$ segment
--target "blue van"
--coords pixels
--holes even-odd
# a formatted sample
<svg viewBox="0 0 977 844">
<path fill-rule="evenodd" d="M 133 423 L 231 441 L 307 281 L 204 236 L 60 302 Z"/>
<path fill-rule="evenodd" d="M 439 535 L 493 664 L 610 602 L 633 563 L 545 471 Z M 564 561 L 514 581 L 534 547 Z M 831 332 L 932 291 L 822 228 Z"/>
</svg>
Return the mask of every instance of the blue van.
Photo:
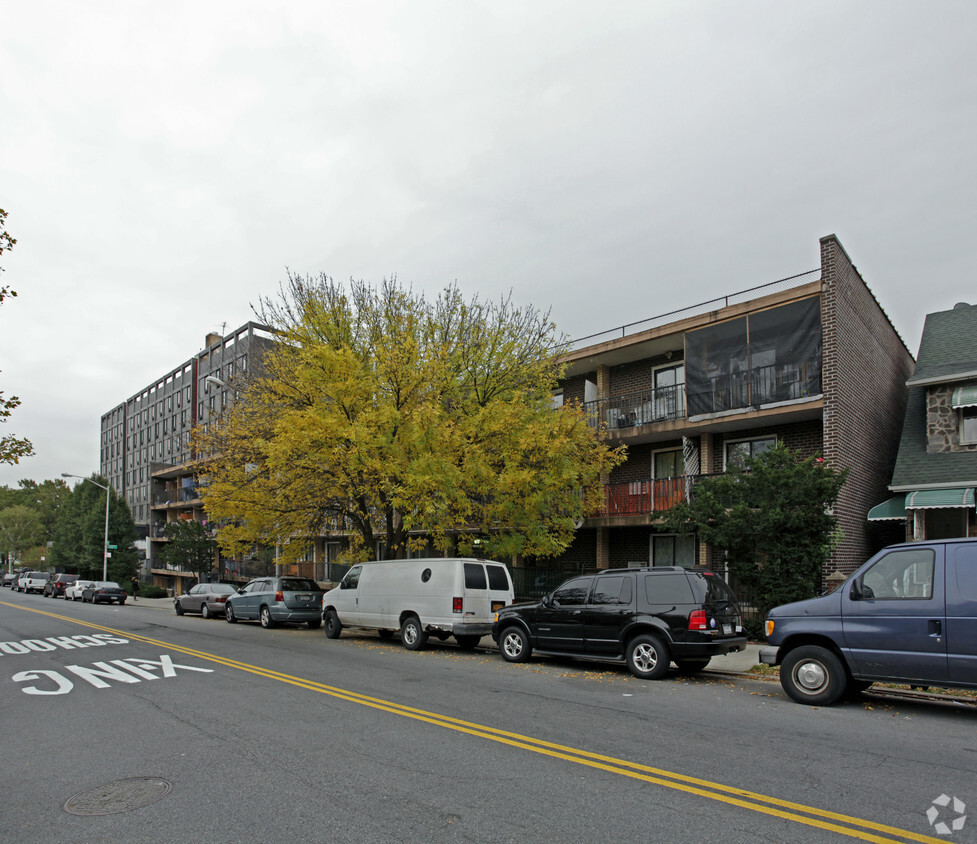
<svg viewBox="0 0 977 844">
<path fill-rule="evenodd" d="M 869 560 L 832 594 L 773 608 L 766 618 L 766 637 L 771 646 L 760 650 L 761 663 L 781 666 L 780 679 L 785 692 L 797 702 L 813 705 L 830 705 L 848 692 L 863 691 L 875 682 L 977 689 L 977 539 L 950 539 L 899 544 L 885 548 Z"/>
</svg>

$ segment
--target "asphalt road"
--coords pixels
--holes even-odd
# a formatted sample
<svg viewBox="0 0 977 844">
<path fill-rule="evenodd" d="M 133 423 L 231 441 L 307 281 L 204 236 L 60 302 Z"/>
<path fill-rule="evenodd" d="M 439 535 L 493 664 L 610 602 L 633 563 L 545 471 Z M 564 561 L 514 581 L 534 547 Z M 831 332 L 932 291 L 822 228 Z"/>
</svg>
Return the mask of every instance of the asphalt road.
<svg viewBox="0 0 977 844">
<path fill-rule="evenodd" d="M 653 841 L 688 842 L 921 841 L 977 841 L 977 767 L 977 707 L 928 702 L 895 702 L 872 696 L 830 708 L 804 708 L 787 700 L 776 683 L 713 674 L 648 683 L 632 677 L 622 668 L 542 659 L 511 666 L 487 649 L 465 654 L 446 642 L 415 653 L 366 633 L 326 641 L 322 631 L 176 617 L 164 604 L 117 607 L 84 605 L 0 591 L 0 683 L 3 787 L 0 796 L 0 839 L 5 842 L 334 841 L 366 842 Z"/>
</svg>

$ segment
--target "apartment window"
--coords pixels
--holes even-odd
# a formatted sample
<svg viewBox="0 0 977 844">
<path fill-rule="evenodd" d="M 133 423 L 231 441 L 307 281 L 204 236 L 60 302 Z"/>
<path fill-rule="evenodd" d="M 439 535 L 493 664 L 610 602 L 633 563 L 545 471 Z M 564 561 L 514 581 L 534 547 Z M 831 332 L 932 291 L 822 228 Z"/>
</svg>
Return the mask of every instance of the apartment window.
<svg viewBox="0 0 977 844">
<path fill-rule="evenodd" d="M 188 404 L 192 399 L 192 391 L 191 393 L 192 388 L 188 385 L 185 389 L 185 397 Z"/>
<path fill-rule="evenodd" d="M 734 466 L 742 468 L 748 459 L 754 458 L 776 447 L 777 441 L 775 436 L 729 442 L 725 443 L 725 465 L 727 469 Z"/>
<path fill-rule="evenodd" d="M 977 406 L 960 408 L 961 423 L 960 424 L 960 440 L 961 444 L 977 444 Z"/>
<path fill-rule="evenodd" d="M 684 364 L 673 365 L 655 368 L 652 373 L 653 405 L 653 419 L 658 420 L 667 420 L 681 418 L 685 416 L 685 371 Z"/>
<path fill-rule="evenodd" d="M 690 534 L 654 534 L 651 538 L 650 557 L 652 566 L 674 566 L 691 567 L 695 566 L 695 536 Z"/>
</svg>

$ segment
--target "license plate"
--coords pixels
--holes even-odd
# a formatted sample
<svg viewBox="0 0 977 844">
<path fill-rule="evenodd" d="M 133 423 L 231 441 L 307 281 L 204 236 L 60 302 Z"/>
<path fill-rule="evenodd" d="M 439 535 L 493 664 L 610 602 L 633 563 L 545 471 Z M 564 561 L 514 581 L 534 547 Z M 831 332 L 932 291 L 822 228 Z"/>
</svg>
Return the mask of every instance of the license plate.
<svg viewBox="0 0 977 844">
<path fill-rule="evenodd" d="M 313 595 L 309 594 L 300 594 L 296 596 L 300 601 L 308 601 L 312 600 Z"/>
<path fill-rule="evenodd" d="M 724 635 L 732 635 L 733 630 L 732 629 L 732 625 L 728 624 L 722 624 L 722 631 Z"/>
<path fill-rule="evenodd" d="M 491 611 L 496 612 L 502 609 L 505 605 L 505 601 L 491 601 Z"/>
</svg>

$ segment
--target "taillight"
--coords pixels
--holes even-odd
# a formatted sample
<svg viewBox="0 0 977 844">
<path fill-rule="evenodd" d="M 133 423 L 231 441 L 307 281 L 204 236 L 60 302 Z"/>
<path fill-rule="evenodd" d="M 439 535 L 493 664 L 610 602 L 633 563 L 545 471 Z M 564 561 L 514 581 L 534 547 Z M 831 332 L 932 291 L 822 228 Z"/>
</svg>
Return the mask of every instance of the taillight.
<svg viewBox="0 0 977 844">
<path fill-rule="evenodd" d="M 216 597 L 216 602 L 221 603 L 222 603 L 226 601 L 227 597 L 226 595 L 221 595 Z"/>
<path fill-rule="evenodd" d="M 452 602 L 452 609 L 453 613 L 462 613 L 463 609 L 463 597 L 453 597 Z"/>
<path fill-rule="evenodd" d="M 275 597 L 275 601 L 278 602 L 283 602 L 284 598 L 283 591 L 280 590 L 276 592 Z"/>
<path fill-rule="evenodd" d="M 699 609 L 691 612 L 689 617 L 688 630 L 692 631 L 699 630 L 708 630 L 708 625 L 706 611 Z"/>
</svg>

